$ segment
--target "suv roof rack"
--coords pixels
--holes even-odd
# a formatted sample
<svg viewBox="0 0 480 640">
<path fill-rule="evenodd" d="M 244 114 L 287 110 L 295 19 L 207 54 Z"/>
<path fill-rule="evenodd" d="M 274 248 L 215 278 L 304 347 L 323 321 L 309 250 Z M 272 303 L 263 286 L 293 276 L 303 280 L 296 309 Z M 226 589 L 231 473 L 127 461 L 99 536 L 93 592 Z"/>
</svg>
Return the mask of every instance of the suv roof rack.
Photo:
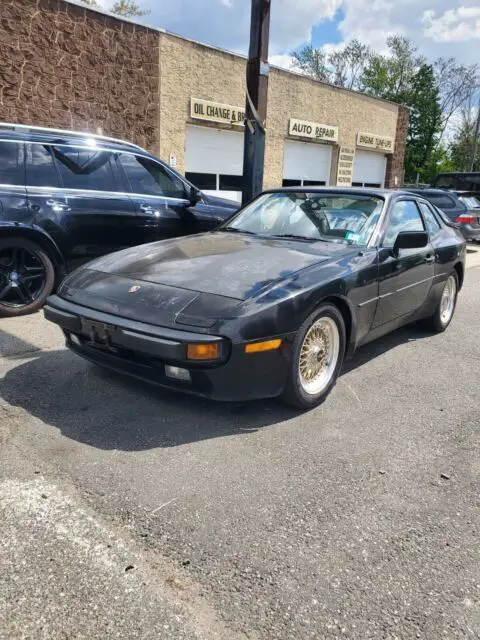
<svg viewBox="0 0 480 640">
<path fill-rule="evenodd" d="M 120 139 L 97 134 L 93 134 L 89 132 L 82 132 L 70 130 L 45 127 L 33 125 L 28 125 L 4 122 L 0 122 L 0 130 L 21 131 L 25 131 L 61 134 L 74 137 L 91 138 L 102 141 L 118 143 L 140 150 L 145 151 L 142 147 L 131 142 Z"/>
</svg>

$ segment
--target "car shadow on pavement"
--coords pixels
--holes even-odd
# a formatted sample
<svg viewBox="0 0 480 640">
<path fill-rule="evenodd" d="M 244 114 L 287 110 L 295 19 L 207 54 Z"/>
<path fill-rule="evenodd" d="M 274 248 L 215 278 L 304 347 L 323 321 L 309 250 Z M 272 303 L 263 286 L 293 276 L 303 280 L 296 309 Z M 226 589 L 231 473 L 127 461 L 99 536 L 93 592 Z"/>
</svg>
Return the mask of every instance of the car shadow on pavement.
<svg viewBox="0 0 480 640">
<path fill-rule="evenodd" d="M 28 354 L 28 361 L 9 369 L 0 384 L 0 395 L 11 405 L 20 407 L 46 424 L 58 428 L 64 436 L 87 445 L 106 450 L 137 451 L 160 447 L 171 447 L 212 438 L 250 433 L 264 427 L 289 420 L 297 416 L 298 412 L 274 400 L 266 400 L 241 403 L 219 403 L 170 391 L 91 365 L 66 349 Z M 406 327 L 360 349 L 352 359 L 344 364 L 342 375 L 366 364 L 371 360 L 404 343 L 423 338 L 430 335 L 414 327 Z"/>
</svg>

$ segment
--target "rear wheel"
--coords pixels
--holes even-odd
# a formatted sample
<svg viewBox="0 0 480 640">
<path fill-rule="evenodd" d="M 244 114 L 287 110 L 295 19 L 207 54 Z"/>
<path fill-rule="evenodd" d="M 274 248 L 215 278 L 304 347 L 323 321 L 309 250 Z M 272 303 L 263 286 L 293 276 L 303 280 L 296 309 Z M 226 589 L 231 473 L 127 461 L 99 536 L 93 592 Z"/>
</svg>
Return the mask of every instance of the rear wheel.
<svg viewBox="0 0 480 640">
<path fill-rule="evenodd" d="M 288 380 L 283 393 L 282 398 L 286 403 L 302 409 L 310 409 L 322 403 L 328 396 L 335 384 L 343 362 L 346 342 L 346 333 L 344 320 L 338 308 L 330 304 L 323 304 L 308 318 L 297 333 L 293 346 L 293 351 Z"/>
<path fill-rule="evenodd" d="M 425 329 L 436 332 L 444 332 L 449 325 L 453 317 L 456 305 L 458 290 L 458 277 L 456 271 L 453 271 L 448 277 L 444 285 L 439 303 L 434 313 L 429 317 L 423 320 L 418 323 Z"/>
<path fill-rule="evenodd" d="M 12 317 L 32 313 L 40 309 L 53 289 L 55 280 L 55 270 L 51 260 L 47 254 L 39 245 L 20 237 L 13 237 L 0 240 L 0 317 Z"/>
</svg>

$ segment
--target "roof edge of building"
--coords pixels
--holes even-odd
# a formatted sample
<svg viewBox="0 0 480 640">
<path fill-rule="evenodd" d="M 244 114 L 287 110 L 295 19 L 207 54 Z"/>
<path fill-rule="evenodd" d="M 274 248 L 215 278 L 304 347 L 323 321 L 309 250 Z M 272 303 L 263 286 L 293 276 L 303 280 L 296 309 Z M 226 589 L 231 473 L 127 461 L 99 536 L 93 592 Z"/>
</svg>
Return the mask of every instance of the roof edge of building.
<svg viewBox="0 0 480 640">
<path fill-rule="evenodd" d="M 117 15 L 99 7 L 88 5 L 78 0 L 60 0 L 63 2 L 74 5 L 83 9 L 107 16 L 121 22 L 125 22 L 136 26 L 180 39 L 208 49 L 231 55 L 240 59 L 247 60 L 247 56 L 243 54 L 209 44 L 169 31 L 166 29 L 142 23 L 127 17 Z M 280 72 L 298 77 L 314 83 L 319 84 L 334 90 L 350 93 L 373 101 L 386 103 L 397 107 L 406 106 L 386 99 L 376 97 L 356 90 L 347 88 L 313 78 L 302 73 L 291 69 L 287 69 L 270 63 L 270 67 Z"/>
</svg>

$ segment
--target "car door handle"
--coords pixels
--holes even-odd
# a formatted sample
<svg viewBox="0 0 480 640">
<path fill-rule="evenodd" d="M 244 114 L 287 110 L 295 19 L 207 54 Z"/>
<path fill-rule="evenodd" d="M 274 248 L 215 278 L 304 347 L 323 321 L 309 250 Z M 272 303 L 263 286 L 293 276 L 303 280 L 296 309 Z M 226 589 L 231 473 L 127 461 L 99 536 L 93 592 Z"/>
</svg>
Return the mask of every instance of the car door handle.
<svg viewBox="0 0 480 640">
<path fill-rule="evenodd" d="M 71 211 L 71 207 L 70 207 L 64 203 L 51 199 L 50 199 L 46 201 L 46 204 L 56 211 Z"/>
<path fill-rule="evenodd" d="M 433 255 L 427 255 L 425 259 L 425 262 L 428 263 L 433 263 L 435 260 L 435 256 Z"/>
<path fill-rule="evenodd" d="M 148 214 L 152 214 L 156 213 L 157 210 L 153 207 L 150 205 L 145 204 L 141 204 L 139 208 L 140 208 L 141 211 Z"/>
</svg>

